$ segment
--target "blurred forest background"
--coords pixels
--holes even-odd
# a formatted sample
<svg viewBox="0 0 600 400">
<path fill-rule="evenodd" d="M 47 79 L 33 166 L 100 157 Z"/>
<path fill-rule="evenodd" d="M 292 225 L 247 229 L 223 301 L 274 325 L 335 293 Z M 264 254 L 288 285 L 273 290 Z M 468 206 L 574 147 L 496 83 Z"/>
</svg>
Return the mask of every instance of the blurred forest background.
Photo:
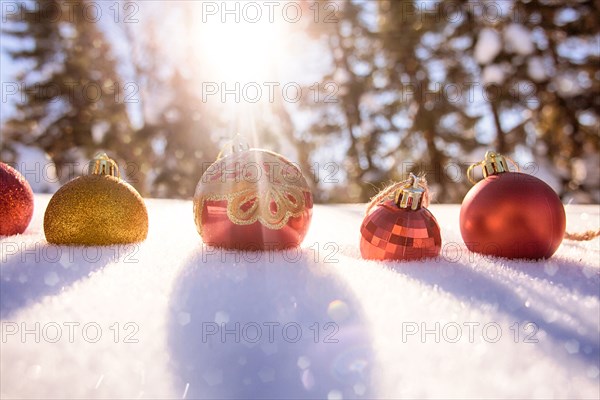
<svg viewBox="0 0 600 400">
<path fill-rule="evenodd" d="M 2 160 L 20 166 L 37 191 L 52 191 L 85 169 L 71 167 L 84 164 L 101 149 L 118 160 L 123 174 L 144 196 L 190 198 L 204 170 L 214 161 L 223 143 L 237 132 L 249 138 L 254 146 L 275 150 L 298 162 L 313 187 L 316 202 L 366 202 L 380 187 L 413 171 L 425 171 L 438 203 L 460 202 L 470 185 L 465 178 L 466 166 L 481 159 L 488 148 L 512 156 L 524 170 L 548 182 L 565 202 L 600 203 L 600 0 L 454 1 L 293 1 L 293 7 L 279 1 L 273 11 L 274 23 L 267 19 L 265 4 L 256 2 L 263 12 L 261 22 L 243 23 L 245 2 L 239 2 L 240 23 L 231 15 L 214 14 L 223 2 L 173 1 L 74 1 L 78 8 L 58 0 L 2 2 Z M 254 95 L 212 94 L 216 88 L 234 88 L 234 82 L 255 82 L 264 90 L 259 102 Z M 37 169 L 37 179 L 30 177 L 36 167 L 24 166 L 26 162 L 43 162 L 46 156 L 56 167 Z M 301 96 L 288 95 L 281 87 L 301 88 Z M 278 82 L 270 99 L 264 82 Z M 253 20 L 255 11 L 248 9 L 245 18 Z"/>
</svg>

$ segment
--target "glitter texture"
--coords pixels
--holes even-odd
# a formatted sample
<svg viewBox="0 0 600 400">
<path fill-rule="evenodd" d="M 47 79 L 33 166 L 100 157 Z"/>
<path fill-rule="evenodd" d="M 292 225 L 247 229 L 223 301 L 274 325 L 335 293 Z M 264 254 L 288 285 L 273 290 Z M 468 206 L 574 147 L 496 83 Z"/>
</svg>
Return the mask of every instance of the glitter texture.
<svg viewBox="0 0 600 400">
<path fill-rule="evenodd" d="M 148 217 L 146 208 L 143 200 L 133 187 L 117 177 L 102 175 L 90 175 L 77 178 L 64 185 L 52 198 L 49 203 L 44 218 L 44 232 L 49 243 L 60 244 L 103 245 L 138 242 L 146 238 L 148 230 Z"/>
<path fill-rule="evenodd" d="M 434 216 L 425 208 L 414 210 L 399 208 L 391 199 L 381 205 L 365 218 L 360 228 L 361 236 L 360 248 L 363 258 L 381 260 L 413 260 L 430 257 L 436 257 L 441 251 L 441 240 L 440 229 Z"/>
<path fill-rule="evenodd" d="M 33 213 L 33 193 L 29 184 L 21 174 L 13 168 L 3 163 L 0 163 L 0 236 L 5 236 L 23 233 L 31 220 Z"/>
</svg>

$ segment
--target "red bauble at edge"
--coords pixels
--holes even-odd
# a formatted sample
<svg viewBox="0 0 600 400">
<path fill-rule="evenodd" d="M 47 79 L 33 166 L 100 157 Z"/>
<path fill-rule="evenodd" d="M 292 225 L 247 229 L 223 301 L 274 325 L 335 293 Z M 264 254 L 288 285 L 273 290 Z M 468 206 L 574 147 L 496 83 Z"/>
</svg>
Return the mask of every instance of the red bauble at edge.
<svg viewBox="0 0 600 400">
<path fill-rule="evenodd" d="M 560 245 L 565 233 L 566 219 L 564 208 L 558 196 L 550 186 L 534 176 L 516 172 L 506 172 L 495 175 L 491 175 L 479 182 L 468 192 L 463 201 L 460 213 L 460 228 L 463 239 L 468 249 L 481 254 L 510 258 L 538 259 L 551 257 Z"/>
<path fill-rule="evenodd" d="M 32 190 L 29 184 L 21 174 L 13 168 L 3 163 L 0 163 L 0 236 L 6 236 L 20 234 L 25 231 L 31 220 L 33 213 L 34 202 Z"/>
</svg>

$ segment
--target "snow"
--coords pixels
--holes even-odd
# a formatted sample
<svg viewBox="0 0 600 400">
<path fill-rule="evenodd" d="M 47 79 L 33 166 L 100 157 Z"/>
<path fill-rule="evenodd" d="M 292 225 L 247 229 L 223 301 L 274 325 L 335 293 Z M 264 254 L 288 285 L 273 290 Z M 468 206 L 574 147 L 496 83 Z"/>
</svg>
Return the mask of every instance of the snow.
<svg viewBox="0 0 600 400">
<path fill-rule="evenodd" d="M 195 229 L 190 201 L 147 200 L 150 220 L 149 239 L 138 245 L 89 248 L 48 245 L 43 238 L 42 221 L 49 195 L 36 195 L 35 217 L 24 235 L 0 239 L 0 315 L 2 319 L 0 394 L 3 398 L 216 398 L 232 397 L 309 398 L 597 398 L 600 388 L 600 240 L 582 243 L 564 242 L 550 261 L 524 262 L 478 256 L 466 251 L 458 233 L 458 205 L 431 205 L 442 229 L 444 248 L 440 259 L 410 263 L 362 261 L 357 244 L 364 205 L 316 206 L 310 231 L 299 251 L 252 253 L 219 251 L 203 245 Z M 569 230 L 580 231 L 600 226 L 600 208 L 596 206 L 566 206 Z"/>
<path fill-rule="evenodd" d="M 474 56 L 479 64 L 487 64 L 493 60 L 498 55 L 502 48 L 501 38 L 499 34 L 496 30 L 489 28 L 485 28 L 480 31 L 476 46 L 475 44 Z"/>
<path fill-rule="evenodd" d="M 504 67 L 501 65 L 496 64 L 492 64 L 485 67 L 482 72 L 482 83 L 485 85 L 494 84 L 498 85 L 502 85 L 505 79 L 505 75 L 506 75 Z"/>
<path fill-rule="evenodd" d="M 534 52 L 534 46 L 530 31 L 522 25 L 518 24 L 509 24 L 504 31 L 504 39 L 507 47 L 507 51 L 516 53 L 520 55 L 526 56 Z"/>
<path fill-rule="evenodd" d="M 554 76 L 553 80 L 559 92 L 562 96 L 569 97 L 573 97 L 582 93 L 584 89 L 579 85 L 578 80 L 578 76 L 574 74 L 568 73 L 564 73 Z"/>
<path fill-rule="evenodd" d="M 527 66 L 527 70 L 528 74 L 533 80 L 537 82 L 541 82 L 549 78 L 544 65 L 544 60 L 540 57 L 531 57 L 528 61 Z"/>
<path fill-rule="evenodd" d="M 510 24 L 504 29 L 503 34 L 504 44 L 507 52 L 525 56 L 532 54 L 535 48 L 530 31 L 522 25 L 518 24 Z M 484 65 L 493 61 L 503 48 L 502 39 L 497 30 L 490 28 L 483 28 L 480 32 L 474 51 L 474 56 L 478 63 Z"/>
</svg>

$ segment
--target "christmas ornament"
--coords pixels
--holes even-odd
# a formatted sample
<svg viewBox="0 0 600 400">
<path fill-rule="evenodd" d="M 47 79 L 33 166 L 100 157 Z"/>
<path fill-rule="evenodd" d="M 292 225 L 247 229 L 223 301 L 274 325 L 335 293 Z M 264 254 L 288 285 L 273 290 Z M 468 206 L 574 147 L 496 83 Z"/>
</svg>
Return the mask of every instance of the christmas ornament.
<svg viewBox="0 0 600 400">
<path fill-rule="evenodd" d="M 19 234 L 23 233 L 31 220 L 33 213 L 33 193 L 29 184 L 26 180 L 18 171 L 6 164 L 0 162 L 0 236 L 5 236 Z"/>
<path fill-rule="evenodd" d="M 470 181 L 475 183 L 472 174 L 475 167 L 481 166 L 483 171 L 483 180 L 477 182 L 464 198 L 460 212 L 460 228 L 463 239 L 469 250 L 483 254 L 509 258 L 541 259 L 551 257 L 559 246 L 565 234 L 566 218 L 564 208 L 557 194 L 546 183 L 531 175 L 509 171 L 505 157 L 488 150 L 484 160 L 468 168 L 467 175 Z"/>
<path fill-rule="evenodd" d="M 204 242 L 212 246 L 234 249 L 249 250 L 280 249 L 298 246 L 306 235 L 312 215 L 313 201 L 309 186 L 301 171 L 287 159 L 277 153 L 260 149 L 251 149 L 246 145 L 238 143 L 231 147 L 231 151 L 228 155 L 220 156 L 205 172 L 197 186 L 194 198 L 194 212 L 197 229 Z"/>
<path fill-rule="evenodd" d="M 361 235 L 360 248 L 362 257 L 366 259 L 385 260 L 416 260 L 439 255 L 441 248 L 441 240 L 440 229 L 435 218 L 426 207 L 429 200 L 428 191 L 425 179 L 410 174 L 410 178 L 406 181 L 395 184 L 384 190 L 372 200 L 367 210 L 367 214 L 360 228 Z M 395 192 L 394 199 L 389 199 L 390 194 Z M 377 208 L 370 213 L 376 204 Z"/>
<path fill-rule="evenodd" d="M 74 179 L 60 188 L 51 199 L 46 210 L 44 221 L 44 229 L 47 241 L 56 244 L 97 245 L 105 245 L 129 243 L 142 241 L 146 238 L 148 230 L 148 216 L 144 201 L 134 188 L 120 178 L 117 164 L 105 154 L 96 157 L 90 164 L 88 174 Z"/>
</svg>

